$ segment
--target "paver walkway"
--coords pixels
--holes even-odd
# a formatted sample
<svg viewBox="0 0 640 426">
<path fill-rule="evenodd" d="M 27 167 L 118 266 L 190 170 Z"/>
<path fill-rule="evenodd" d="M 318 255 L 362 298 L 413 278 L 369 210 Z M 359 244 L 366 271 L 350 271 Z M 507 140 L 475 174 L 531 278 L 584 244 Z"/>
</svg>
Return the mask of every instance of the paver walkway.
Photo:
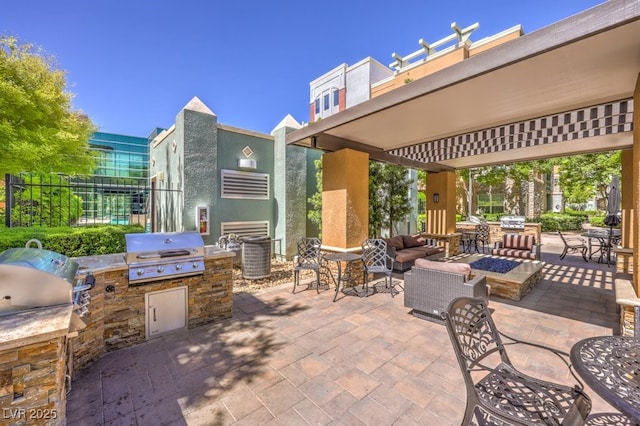
<svg viewBox="0 0 640 426">
<path fill-rule="evenodd" d="M 75 376 L 67 403 L 67 419 L 69 425 L 355 425 L 458 425 L 463 415 L 466 394 L 461 376 L 444 326 L 412 317 L 403 305 L 402 292 L 394 298 L 381 292 L 365 299 L 347 295 L 333 304 L 333 289 L 319 293 L 301 286 L 295 295 L 287 285 L 255 294 L 239 294 L 234 299 L 234 315 L 230 320 L 168 335 L 131 348 L 109 353 Z M 569 255 L 561 262 L 558 257 L 563 246 L 550 235 L 545 235 L 542 259 L 548 262 L 541 282 L 519 302 L 493 297 L 490 302 L 498 328 L 509 334 L 568 351 L 573 343 L 586 336 L 618 334 L 618 325 L 612 282 L 615 267 L 584 262 L 580 256 Z M 561 362 L 543 351 L 510 347 L 511 360 L 523 370 L 540 377 L 572 384 L 572 379 Z M 593 412 L 616 411 L 587 388 L 594 401 Z"/>
</svg>

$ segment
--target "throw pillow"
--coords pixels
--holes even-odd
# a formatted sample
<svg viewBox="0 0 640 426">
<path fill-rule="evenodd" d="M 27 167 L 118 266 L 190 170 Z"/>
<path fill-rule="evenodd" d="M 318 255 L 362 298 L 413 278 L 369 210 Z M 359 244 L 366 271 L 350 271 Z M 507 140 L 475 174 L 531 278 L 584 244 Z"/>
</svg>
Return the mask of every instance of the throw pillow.
<svg viewBox="0 0 640 426">
<path fill-rule="evenodd" d="M 424 244 L 419 241 L 417 237 L 415 237 L 408 235 L 403 235 L 402 237 L 403 243 L 406 248 L 417 247 L 424 245 Z"/>
<path fill-rule="evenodd" d="M 429 269 L 440 270 L 440 271 L 456 273 L 464 275 L 465 281 L 469 281 L 471 273 L 471 268 L 469 264 L 463 263 L 455 263 L 432 261 L 425 259 L 416 259 L 413 266 L 424 269 Z"/>
<path fill-rule="evenodd" d="M 387 243 L 388 247 L 393 247 L 397 250 L 402 250 L 404 247 L 403 239 L 402 236 L 396 236 L 385 240 Z"/>
</svg>

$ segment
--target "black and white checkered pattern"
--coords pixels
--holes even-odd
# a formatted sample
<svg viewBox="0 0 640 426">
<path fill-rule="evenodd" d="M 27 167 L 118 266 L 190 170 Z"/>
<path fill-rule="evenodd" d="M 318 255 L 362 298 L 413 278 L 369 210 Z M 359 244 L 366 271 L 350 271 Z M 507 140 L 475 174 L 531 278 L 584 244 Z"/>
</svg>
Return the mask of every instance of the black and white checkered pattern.
<svg viewBox="0 0 640 426">
<path fill-rule="evenodd" d="M 515 149 L 568 141 L 602 135 L 633 131 L 633 98 L 622 100 L 585 108 L 514 123 L 410 146 L 389 151 L 390 154 L 428 163 L 448 160 Z"/>
</svg>

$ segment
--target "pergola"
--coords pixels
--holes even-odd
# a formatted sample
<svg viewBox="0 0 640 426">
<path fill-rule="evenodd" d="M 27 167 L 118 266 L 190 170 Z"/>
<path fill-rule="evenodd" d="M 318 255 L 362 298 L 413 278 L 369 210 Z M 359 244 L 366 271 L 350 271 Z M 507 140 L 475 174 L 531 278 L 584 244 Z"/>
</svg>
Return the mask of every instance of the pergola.
<svg viewBox="0 0 640 426">
<path fill-rule="evenodd" d="M 445 233 L 453 227 L 449 210 L 455 197 L 455 189 L 447 175 L 458 169 L 601 151 L 623 150 L 623 245 L 631 249 L 640 246 L 640 233 L 634 232 L 640 219 L 640 180 L 637 173 L 640 165 L 640 121 L 633 113 L 640 99 L 640 2 L 636 0 L 610 0 L 578 14 L 493 48 L 303 128 L 287 134 L 287 143 L 320 149 L 331 154 L 354 151 L 366 154 L 372 159 L 429 171 L 428 185 L 440 186 L 435 191 L 445 195 L 443 214 L 428 215 L 444 222 L 440 229 Z M 335 173 L 344 168 L 344 175 L 332 179 L 350 181 L 349 176 L 357 173 L 348 157 L 337 157 L 340 167 L 331 170 Z M 633 253 L 633 266 L 640 264 L 639 252 Z M 348 233 L 351 228 L 348 223 L 339 227 Z M 638 279 L 636 275 L 634 288 L 638 294 Z"/>
</svg>

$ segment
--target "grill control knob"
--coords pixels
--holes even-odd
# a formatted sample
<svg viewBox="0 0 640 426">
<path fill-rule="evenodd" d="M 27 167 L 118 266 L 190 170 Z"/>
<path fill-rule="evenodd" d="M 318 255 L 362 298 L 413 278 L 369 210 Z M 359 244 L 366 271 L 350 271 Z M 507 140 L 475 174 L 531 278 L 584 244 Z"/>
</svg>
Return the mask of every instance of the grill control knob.
<svg viewBox="0 0 640 426">
<path fill-rule="evenodd" d="M 175 267 L 175 269 L 179 271 L 180 270 L 182 270 L 182 264 L 177 264 Z"/>
<path fill-rule="evenodd" d="M 198 268 L 199 266 L 198 262 L 193 262 L 192 267 L 194 268 Z"/>
<path fill-rule="evenodd" d="M 157 268 L 157 272 L 160 273 L 164 272 L 164 267 L 162 266 L 158 266 Z"/>
<path fill-rule="evenodd" d="M 144 273 L 144 269 L 138 269 L 136 272 L 138 276 L 142 276 Z"/>
</svg>

